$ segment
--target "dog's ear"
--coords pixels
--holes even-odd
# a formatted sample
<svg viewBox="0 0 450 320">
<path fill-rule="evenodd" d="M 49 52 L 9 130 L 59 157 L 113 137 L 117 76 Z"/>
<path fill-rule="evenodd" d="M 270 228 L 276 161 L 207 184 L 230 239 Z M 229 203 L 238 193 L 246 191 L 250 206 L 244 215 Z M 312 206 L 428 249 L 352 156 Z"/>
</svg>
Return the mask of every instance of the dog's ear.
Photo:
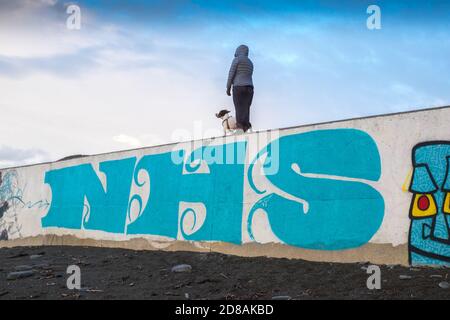
<svg viewBox="0 0 450 320">
<path fill-rule="evenodd" d="M 222 110 L 217 114 L 215 115 L 219 118 L 221 118 L 227 114 L 231 112 L 225 109 L 224 109 Z"/>
</svg>

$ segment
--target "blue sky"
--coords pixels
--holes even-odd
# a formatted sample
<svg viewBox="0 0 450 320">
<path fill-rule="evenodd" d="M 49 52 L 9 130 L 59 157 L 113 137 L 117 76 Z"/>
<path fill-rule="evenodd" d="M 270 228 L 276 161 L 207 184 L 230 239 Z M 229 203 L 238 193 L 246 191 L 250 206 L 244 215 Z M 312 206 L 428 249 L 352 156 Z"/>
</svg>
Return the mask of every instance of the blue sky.
<svg viewBox="0 0 450 320">
<path fill-rule="evenodd" d="M 225 95 L 226 76 L 236 47 L 243 43 L 250 47 L 250 56 L 255 66 L 255 96 L 252 108 L 252 122 L 256 130 L 274 128 L 430 107 L 450 104 L 450 18 L 450 1 L 401 1 L 227 1 L 207 0 L 199 1 L 89 0 L 68 2 L 59 0 L 0 0 L 0 86 L 3 90 L 0 99 L 3 123 L 0 129 L 0 167 L 57 159 L 71 154 L 92 154 L 169 142 L 194 135 L 195 130 L 206 136 L 220 135 L 220 124 L 213 114 L 223 107 L 233 109 L 232 99 Z M 82 13 L 81 30 L 71 31 L 66 28 L 66 9 L 69 4 L 79 4 Z M 367 8 L 371 3 L 381 7 L 381 30 L 370 30 L 366 28 Z"/>
</svg>

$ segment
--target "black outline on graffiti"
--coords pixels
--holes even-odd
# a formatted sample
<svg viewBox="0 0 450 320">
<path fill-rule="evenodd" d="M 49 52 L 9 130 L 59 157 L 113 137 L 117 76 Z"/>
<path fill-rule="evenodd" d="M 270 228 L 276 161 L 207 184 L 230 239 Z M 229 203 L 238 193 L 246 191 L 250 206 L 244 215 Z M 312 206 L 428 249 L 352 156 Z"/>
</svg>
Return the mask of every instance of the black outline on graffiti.
<svg viewBox="0 0 450 320">
<path fill-rule="evenodd" d="M 450 208 L 447 208 L 447 213 L 445 210 L 445 201 L 447 197 L 450 197 L 450 190 L 449 188 L 445 188 L 445 185 L 450 177 L 449 178 L 450 169 L 449 171 L 450 161 L 450 156 L 446 156 L 447 164 L 446 172 L 442 187 L 441 186 L 441 190 L 446 192 L 447 193 L 445 197 L 444 201 L 442 205 L 442 211 L 445 215 L 446 214 L 450 215 Z"/>
<path fill-rule="evenodd" d="M 416 144 L 412 149 L 411 158 L 413 169 L 413 173 L 408 191 L 413 194 L 412 200 L 410 205 L 409 214 L 409 218 L 413 220 L 432 219 L 432 225 L 424 224 L 422 231 L 422 236 L 424 239 L 429 238 L 434 241 L 449 245 L 450 245 L 450 239 L 445 240 L 437 238 L 431 232 L 429 237 L 424 237 L 424 227 L 427 226 L 433 230 L 434 230 L 436 223 L 436 215 L 425 217 L 412 217 L 412 210 L 414 205 L 416 194 L 430 194 L 432 197 L 437 209 L 437 205 L 434 193 L 440 189 L 445 192 L 449 192 L 449 190 L 443 188 L 448 177 L 449 173 L 450 156 L 446 156 L 447 164 L 445 178 L 442 186 L 438 186 L 427 164 L 421 164 L 414 166 L 415 160 L 415 154 L 417 149 L 425 146 L 434 145 L 446 145 L 450 146 L 450 141 L 437 140 L 435 141 L 429 141 Z M 418 193 L 411 190 L 412 183 L 414 179 L 415 168 L 424 166 L 430 176 L 435 187 L 435 190 L 431 193 Z M 412 221 L 409 228 L 408 245 L 408 256 L 409 264 L 412 264 L 412 253 L 416 253 L 426 257 L 446 262 L 450 262 L 450 257 L 443 256 L 429 252 L 424 251 L 411 245 Z M 446 218 L 445 221 L 448 230 L 450 230 L 450 226 Z M 445 203 L 445 198 L 444 200 L 443 207 Z M 442 210 L 443 214 L 444 210 Z"/>
<path fill-rule="evenodd" d="M 409 217 L 410 219 L 419 220 L 428 219 L 433 217 L 437 215 L 437 203 L 433 193 L 418 193 L 409 191 L 413 194 L 413 198 L 410 205 L 409 213 Z M 415 201 L 415 197 L 420 196 L 426 195 L 430 195 L 431 196 L 433 201 L 436 208 L 436 212 L 433 214 L 432 215 L 419 217 L 413 216 L 412 212 L 414 207 Z"/>
</svg>

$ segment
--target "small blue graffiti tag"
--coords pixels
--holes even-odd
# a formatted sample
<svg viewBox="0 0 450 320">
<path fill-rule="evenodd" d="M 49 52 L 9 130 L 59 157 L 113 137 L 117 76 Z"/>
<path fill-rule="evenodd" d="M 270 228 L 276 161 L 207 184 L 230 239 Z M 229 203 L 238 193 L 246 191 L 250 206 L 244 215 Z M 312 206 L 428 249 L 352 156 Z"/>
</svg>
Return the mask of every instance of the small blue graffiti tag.
<svg viewBox="0 0 450 320">
<path fill-rule="evenodd" d="M 10 236 L 15 235 L 20 237 L 21 233 L 20 234 L 21 227 L 18 222 L 17 215 L 17 210 L 24 209 L 46 209 L 50 204 L 47 200 L 29 201 L 24 200 L 23 195 L 27 186 L 20 186 L 17 171 L 15 170 L 8 170 L 0 173 L 0 240 L 8 240 Z"/>
</svg>

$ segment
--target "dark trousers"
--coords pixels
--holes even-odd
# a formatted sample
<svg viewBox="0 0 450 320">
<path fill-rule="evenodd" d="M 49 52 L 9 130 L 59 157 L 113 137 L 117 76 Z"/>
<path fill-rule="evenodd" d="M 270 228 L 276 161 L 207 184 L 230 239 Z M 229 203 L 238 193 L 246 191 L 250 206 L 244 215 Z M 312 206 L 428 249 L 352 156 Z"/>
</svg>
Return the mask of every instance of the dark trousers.
<svg viewBox="0 0 450 320">
<path fill-rule="evenodd" d="M 254 92 L 253 86 L 233 86 L 233 101 L 235 106 L 237 127 L 241 129 L 245 132 L 249 130 L 252 126 L 250 122 L 250 107 L 252 103 Z"/>
</svg>

